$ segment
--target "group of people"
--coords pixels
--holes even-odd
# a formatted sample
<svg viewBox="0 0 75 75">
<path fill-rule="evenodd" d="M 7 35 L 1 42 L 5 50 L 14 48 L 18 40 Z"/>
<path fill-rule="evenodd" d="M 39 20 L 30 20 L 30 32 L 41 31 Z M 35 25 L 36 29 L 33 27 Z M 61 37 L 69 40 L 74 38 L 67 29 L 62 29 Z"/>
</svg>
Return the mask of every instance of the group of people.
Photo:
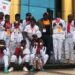
<svg viewBox="0 0 75 75">
<path fill-rule="evenodd" d="M 44 71 L 44 70 L 43 66 L 45 65 L 47 61 L 49 56 L 48 55 L 46 52 L 46 46 L 45 46 L 43 41 L 41 37 L 42 37 L 42 34 L 39 28 L 36 24 L 36 22 L 34 18 L 34 17 L 31 16 L 31 13 L 27 13 L 26 15 L 26 19 L 22 21 L 21 19 L 20 21 L 20 14 L 16 14 L 15 17 L 15 22 L 11 24 L 10 21 L 10 16 L 8 15 L 4 15 L 1 11 L 0 14 L 0 63 L 4 63 L 4 72 L 7 73 L 13 71 L 16 64 L 18 64 L 24 67 L 23 68 L 24 71 L 28 71 L 28 66 L 32 66 L 31 67 L 30 71 L 35 71 L 37 69 L 43 71 Z"/>
<path fill-rule="evenodd" d="M 33 17 L 31 13 L 27 13 L 25 19 L 23 20 L 20 19 L 20 14 L 16 14 L 15 17 L 15 21 L 14 23 L 10 23 L 10 15 L 4 15 L 1 11 L 0 14 L 0 63 L 4 63 L 4 72 L 6 73 L 10 72 L 14 70 L 14 66 L 17 64 L 22 65 L 24 71 L 28 71 L 28 66 L 32 66 L 31 67 L 30 71 L 34 71 L 36 69 L 40 69 L 38 70 L 44 71 L 44 66 L 50 58 L 53 52 L 53 54 L 55 62 L 68 63 L 69 63 L 73 64 L 74 62 L 75 54 L 74 56 L 75 42 L 75 22 L 73 18 L 73 15 L 71 14 L 68 15 L 68 20 L 66 21 L 63 20 L 59 15 L 54 19 L 51 18 L 49 12 L 45 12 L 43 15 L 43 18 L 42 18 L 36 22 L 35 18 Z M 8 69 L 8 67 L 11 63 L 11 65 Z"/>
<path fill-rule="evenodd" d="M 74 51 L 75 47 L 74 49 L 75 37 L 75 22 L 73 18 L 73 15 L 71 14 L 69 15 L 68 16 L 68 20 L 65 22 L 63 19 L 57 18 L 56 19 L 52 21 L 53 35 L 53 41 L 54 55 L 56 61 L 67 63 L 73 64 L 74 62 L 75 54 L 74 56 Z"/>
</svg>

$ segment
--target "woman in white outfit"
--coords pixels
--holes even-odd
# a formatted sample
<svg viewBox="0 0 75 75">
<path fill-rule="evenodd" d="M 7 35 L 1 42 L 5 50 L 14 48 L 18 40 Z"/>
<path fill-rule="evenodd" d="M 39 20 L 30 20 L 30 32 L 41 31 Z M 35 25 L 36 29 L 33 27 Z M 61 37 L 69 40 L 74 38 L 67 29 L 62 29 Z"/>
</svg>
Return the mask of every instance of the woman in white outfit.
<svg viewBox="0 0 75 75">
<path fill-rule="evenodd" d="M 54 19 L 52 22 L 53 36 L 53 43 L 54 53 L 55 61 L 57 61 L 61 62 L 62 61 L 62 57 L 63 47 L 63 43 L 65 39 L 65 29 L 64 31 L 65 25 L 65 21 L 62 19 L 58 17 L 59 18 Z"/>
<path fill-rule="evenodd" d="M 49 55 L 48 57 L 48 54 L 46 54 L 46 47 L 45 47 L 42 39 L 37 39 L 37 40 L 33 42 L 32 52 L 31 57 L 31 63 L 32 67 L 31 71 L 34 71 L 36 69 L 40 69 L 38 70 L 44 71 L 43 67 L 46 63 L 48 59 Z"/>
<path fill-rule="evenodd" d="M 68 15 L 68 21 L 66 23 L 66 32 L 65 45 L 65 63 L 75 63 L 73 62 L 74 60 L 74 53 L 73 49 L 74 45 L 73 40 L 73 34 L 74 30 L 75 26 L 74 28 L 74 22 L 73 17 L 70 13 L 70 15 Z"/>
</svg>

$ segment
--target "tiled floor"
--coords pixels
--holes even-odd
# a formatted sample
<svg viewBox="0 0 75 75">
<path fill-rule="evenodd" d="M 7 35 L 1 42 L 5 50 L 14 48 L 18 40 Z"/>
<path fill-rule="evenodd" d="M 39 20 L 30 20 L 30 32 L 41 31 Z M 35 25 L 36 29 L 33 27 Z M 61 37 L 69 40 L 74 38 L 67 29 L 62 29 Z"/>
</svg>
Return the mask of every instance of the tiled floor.
<svg viewBox="0 0 75 75">
<path fill-rule="evenodd" d="M 30 72 L 27 72 L 29 73 L 20 71 L 18 72 L 19 71 L 15 72 L 14 72 L 6 74 L 5 74 L 1 72 L 0 71 L 0 75 L 75 75 L 75 69 L 56 69 L 58 70 L 54 69 L 53 70 L 49 69 L 51 70 L 47 70 L 44 72 L 39 72 L 41 71 L 37 72 L 32 72 L 34 73 Z"/>
</svg>

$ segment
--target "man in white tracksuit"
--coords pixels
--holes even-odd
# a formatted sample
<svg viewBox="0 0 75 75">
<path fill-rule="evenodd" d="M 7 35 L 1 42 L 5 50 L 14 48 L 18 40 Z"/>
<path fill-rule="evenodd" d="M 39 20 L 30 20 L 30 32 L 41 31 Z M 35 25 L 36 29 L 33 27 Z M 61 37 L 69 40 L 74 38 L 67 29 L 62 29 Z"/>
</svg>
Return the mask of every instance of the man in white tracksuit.
<svg viewBox="0 0 75 75">
<path fill-rule="evenodd" d="M 27 46 L 29 46 L 29 41 L 27 37 L 26 38 L 26 34 L 24 30 L 25 30 L 25 27 L 31 23 L 30 21 L 32 17 L 32 14 L 30 13 L 26 13 L 26 17 L 23 21 L 22 27 L 23 31 L 22 29 L 23 39 L 25 39 L 27 42 Z"/>
<path fill-rule="evenodd" d="M 65 29 L 65 24 L 64 20 L 63 20 L 60 18 L 56 18 L 56 19 L 52 21 L 53 35 L 53 43 L 54 53 L 55 61 L 60 61 L 61 63 L 62 59 L 62 55 L 63 49 L 63 43 L 65 38 L 65 34 L 64 27 Z"/>
<path fill-rule="evenodd" d="M 24 30 L 26 26 L 30 24 L 30 21 L 32 17 L 32 14 L 30 13 L 26 13 L 26 17 L 23 21 L 23 30 Z"/>
<path fill-rule="evenodd" d="M 65 46 L 65 63 L 73 63 L 74 59 L 74 53 L 73 49 L 74 45 L 73 40 L 73 34 L 75 27 L 74 26 L 74 22 L 73 17 L 70 13 L 70 15 L 68 15 L 68 21 L 66 23 L 66 33 Z"/>
<path fill-rule="evenodd" d="M 13 71 L 14 69 L 14 67 L 16 63 L 20 65 L 23 65 L 23 69 L 24 71 L 28 71 L 27 67 L 28 69 L 28 65 L 30 60 L 30 52 L 29 48 L 26 47 L 26 40 L 22 40 L 20 43 L 20 45 L 16 47 L 14 54 L 11 56 L 11 66 L 9 70 L 9 72 Z"/>
<path fill-rule="evenodd" d="M 21 32 L 17 29 L 18 30 L 15 29 L 11 34 L 11 36 L 10 41 L 11 39 L 10 46 L 10 50 L 13 51 L 12 53 L 13 53 L 17 45 L 19 45 L 21 41 L 22 39 L 23 41 L 23 37 Z"/>
<path fill-rule="evenodd" d="M 39 31 L 39 27 L 35 24 L 35 20 L 33 18 L 30 20 L 30 24 L 25 27 L 24 32 L 28 33 L 27 34 L 26 40 L 28 41 L 27 44 L 29 48 L 30 46 L 32 38 L 33 40 L 33 35 L 37 35 L 37 36 L 39 39 L 42 35 L 40 29 Z"/>
</svg>

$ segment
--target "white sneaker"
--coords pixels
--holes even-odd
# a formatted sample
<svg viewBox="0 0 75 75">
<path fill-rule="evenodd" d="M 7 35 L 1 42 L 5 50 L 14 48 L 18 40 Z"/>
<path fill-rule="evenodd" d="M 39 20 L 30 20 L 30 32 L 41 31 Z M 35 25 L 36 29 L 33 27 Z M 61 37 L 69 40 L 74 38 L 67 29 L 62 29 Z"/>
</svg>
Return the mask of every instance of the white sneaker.
<svg viewBox="0 0 75 75">
<path fill-rule="evenodd" d="M 14 69 L 12 66 L 8 71 L 8 72 L 12 72 Z"/>
<path fill-rule="evenodd" d="M 28 72 L 28 69 L 25 67 L 23 67 L 23 71 Z"/>
</svg>

